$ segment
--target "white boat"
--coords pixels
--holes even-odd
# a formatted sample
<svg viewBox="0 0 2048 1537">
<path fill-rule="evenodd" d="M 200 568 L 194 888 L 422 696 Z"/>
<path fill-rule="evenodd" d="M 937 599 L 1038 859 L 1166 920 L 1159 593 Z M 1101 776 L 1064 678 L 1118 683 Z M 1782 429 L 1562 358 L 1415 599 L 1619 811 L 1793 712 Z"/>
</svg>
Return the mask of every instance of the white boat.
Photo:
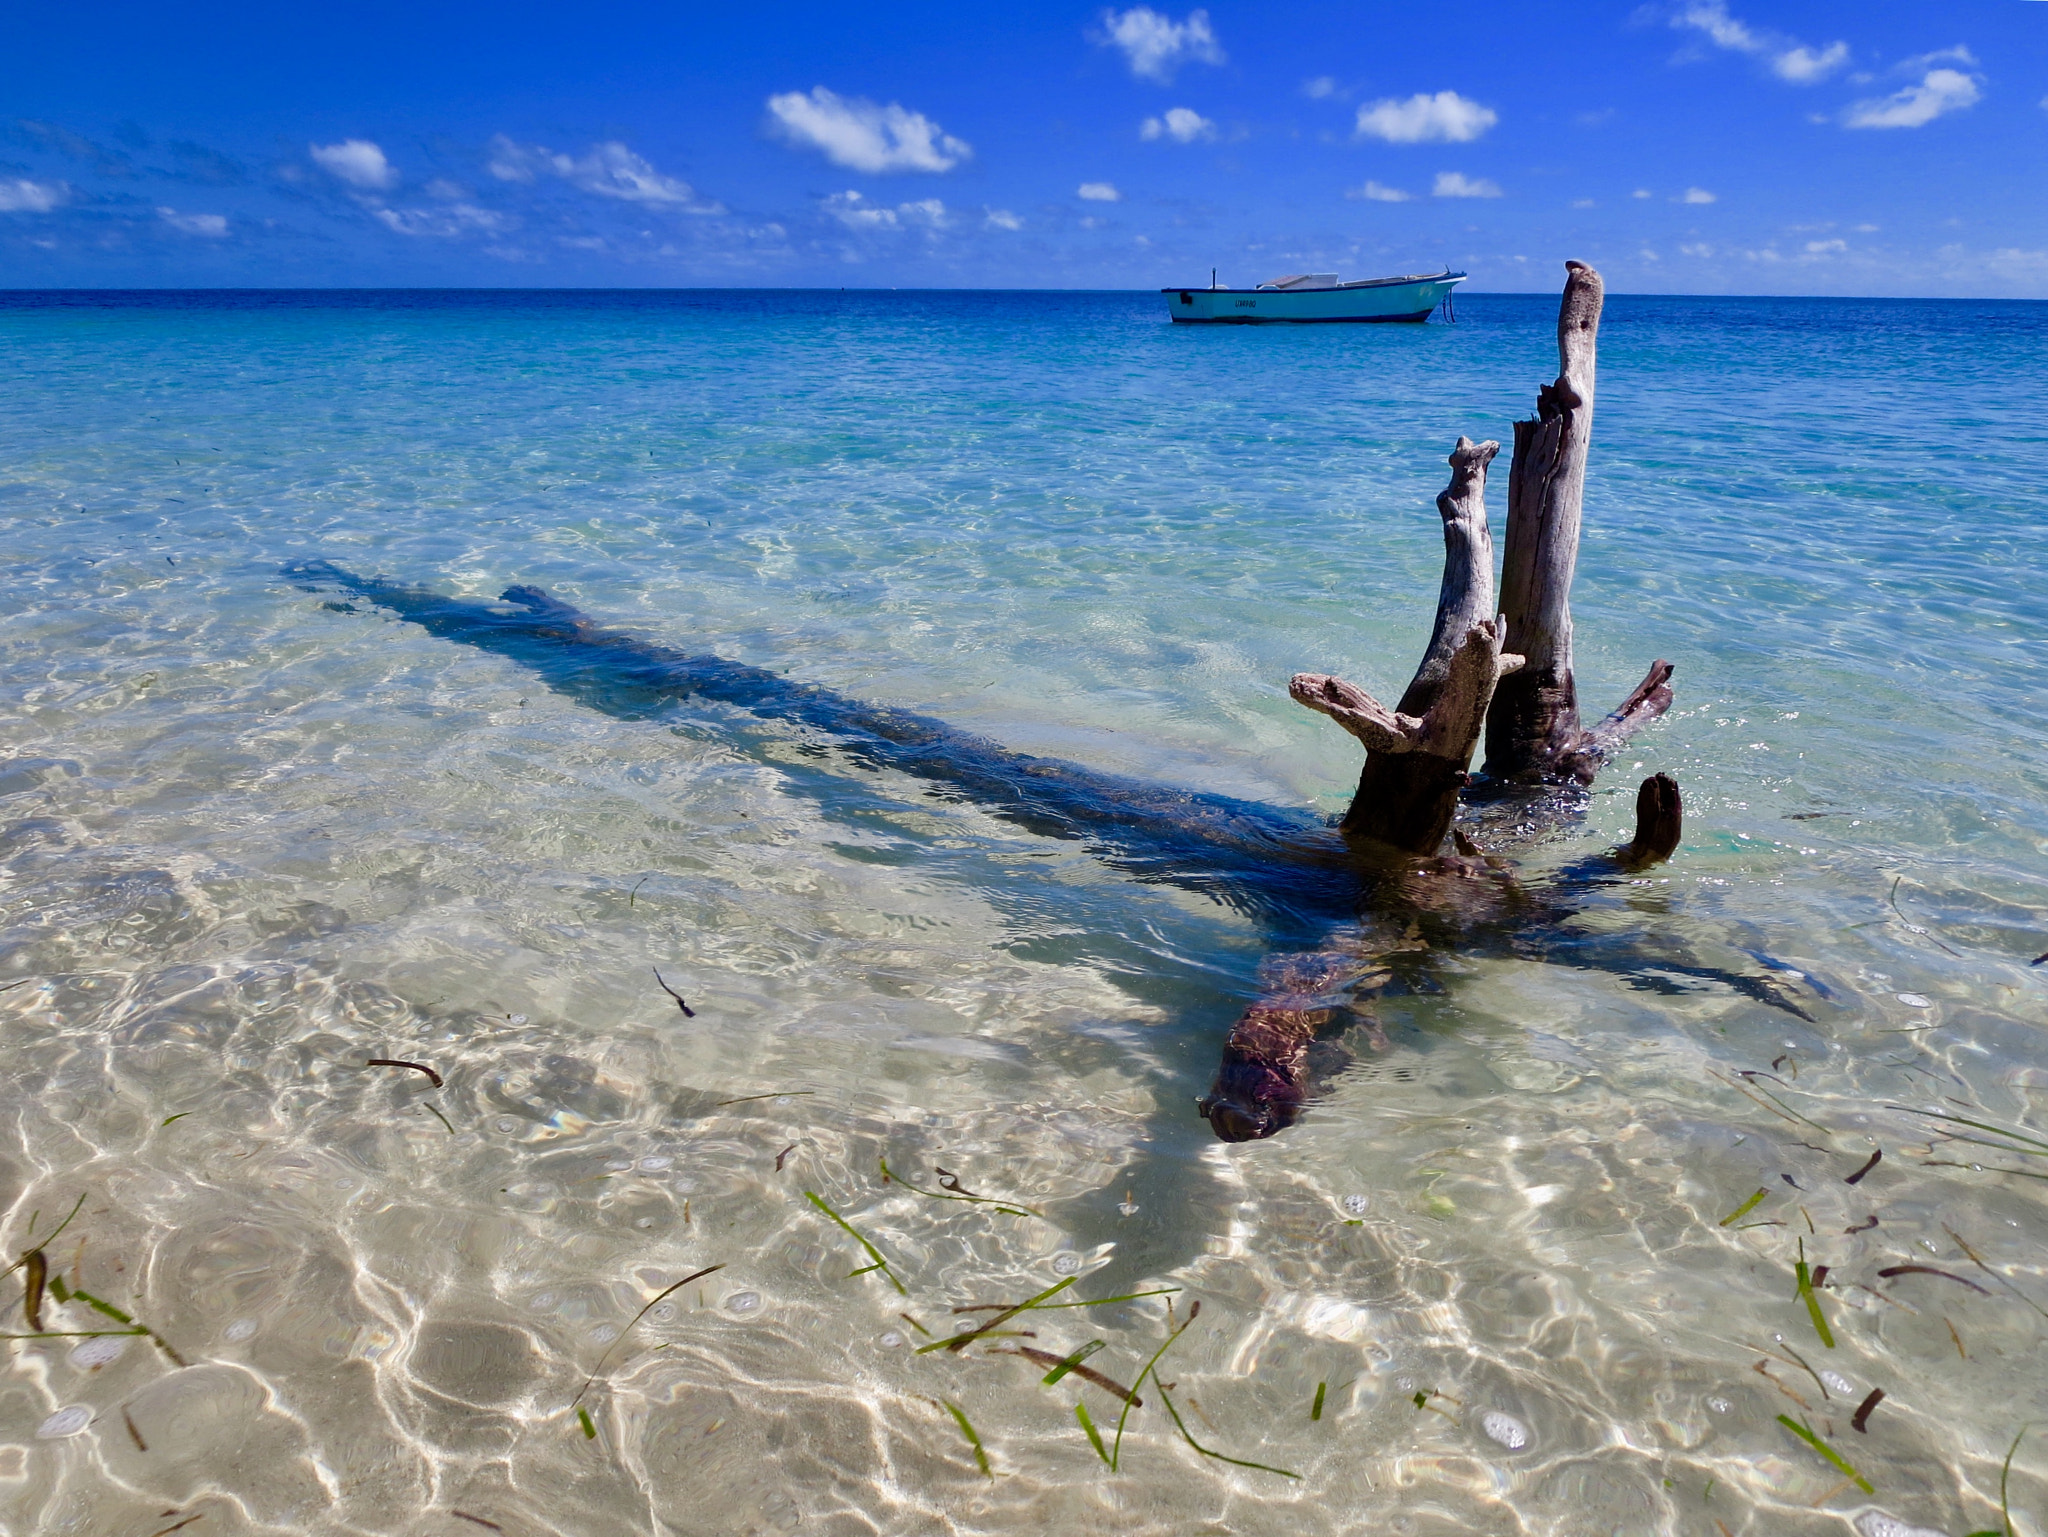
<svg viewBox="0 0 2048 1537">
<path fill-rule="evenodd" d="M 1308 274 L 1283 277 L 1247 290 L 1212 285 L 1162 288 L 1172 320 L 1178 323 L 1424 322 L 1468 275 L 1447 270 L 1439 274 L 1400 276 L 1343 282 L 1334 274 Z"/>
</svg>

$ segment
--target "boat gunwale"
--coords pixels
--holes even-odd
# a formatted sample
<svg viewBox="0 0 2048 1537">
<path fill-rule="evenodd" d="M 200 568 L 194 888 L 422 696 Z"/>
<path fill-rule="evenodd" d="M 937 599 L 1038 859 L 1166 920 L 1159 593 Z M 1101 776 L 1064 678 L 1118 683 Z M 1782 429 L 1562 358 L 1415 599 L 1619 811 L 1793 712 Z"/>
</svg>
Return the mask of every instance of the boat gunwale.
<svg viewBox="0 0 2048 1537">
<path fill-rule="evenodd" d="M 1169 285 L 1158 289 L 1159 293 L 1204 293 L 1285 294 L 1292 295 L 1325 294 L 1397 286 L 1418 285 L 1426 283 L 1458 283 L 1469 279 L 1469 273 L 1452 273 L 1447 269 L 1444 273 L 1354 281 L 1316 289 L 1285 289 L 1266 287 L 1243 289 L 1205 285 Z"/>
</svg>

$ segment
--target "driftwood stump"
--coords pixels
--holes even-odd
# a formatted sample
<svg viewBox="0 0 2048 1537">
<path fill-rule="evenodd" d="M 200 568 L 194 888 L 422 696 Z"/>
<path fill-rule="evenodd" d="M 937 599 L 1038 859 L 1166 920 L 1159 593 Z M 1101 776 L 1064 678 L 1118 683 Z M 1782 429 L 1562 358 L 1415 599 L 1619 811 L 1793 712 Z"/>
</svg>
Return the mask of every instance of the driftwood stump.
<svg viewBox="0 0 2048 1537">
<path fill-rule="evenodd" d="M 1509 921 L 1529 900 L 1502 859 L 1458 835 L 1455 854 L 1443 853 L 1482 731 L 1487 744 L 1486 777 L 1536 786 L 1587 783 L 1636 730 L 1669 708 L 1672 666 L 1660 659 L 1622 705 L 1589 730 L 1580 725 L 1574 677 L 1569 591 L 1575 571 L 1594 398 L 1602 281 L 1588 265 L 1570 262 L 1558 323 L 1560 377 L 1539 392 L 1537 417 L 1516 423 L 1498 614 L 1484 495 L 1487 471 L 1500 445 L 1461 437 L 1451 456 L 1452 482 L 1438 498 L 1447 554 L 1434 629 L 1415 676 L 1393 711 L 1343 679 L 1304 672 L 1289 683 L 1293 699 L 1330 717 L 1365 744 L 1368 755 L 1341 830 L 1376 873 L 1365 901 L 1377 914 L 1472 932 Z M 1267 969 L 1264 995 L 1244 1011 L 1226 1041 L 1216 1080 L 1197 1106 L 1223 1141 L 1268 1137 L 1297 1118 L 1308 1094 L 1308 1052 L 1317 1030 L 1339 1009 L 1359 1014 L 1369 990 L 1345 983 L 1376 964 L 1353 934 Z M 1639 870 L 1671 856 L 1680 840 L 1683 807 L 1675 780 L 1658 773 L 1639 788 L 1635 837 L 1596 863 L 1608 870 Z"/>
<path fill-rule="evenodd" d="M 1461 437 L 1450 458 L 1453 478 L 1436 502 L 1443 521 L 1446 558 L 1434 630 L 1414 678 L 1392 711 L 1352 684 L 1320 674 L 1298 674 L 1289 685 L 1294 700 L 1330 716 L 1364 743 L 1368 753 L 1355 796 L 1340 826 L 1357 847 L 1425 857 L 1437 854 L 1455 816 L 1481 730 L 1488 746 L 1484 774 L 1499 781 L 1589 782 L 1630 735 L 1669 707 L 1672 666 L 1660 659 L 1625 702 L 1590 730 L 1580 725 L 1574 680 L 1569 590 L 1575 572 L 1593 408 L 1603 283 L 1592 267 L 1570 261 L 1558 322 L 1561 374 L 1539 392 L 1537 418 L 1516 423 L 1498 614 L 1485 497 L 1487 470 L 1500 445 Z"/>
</svg>

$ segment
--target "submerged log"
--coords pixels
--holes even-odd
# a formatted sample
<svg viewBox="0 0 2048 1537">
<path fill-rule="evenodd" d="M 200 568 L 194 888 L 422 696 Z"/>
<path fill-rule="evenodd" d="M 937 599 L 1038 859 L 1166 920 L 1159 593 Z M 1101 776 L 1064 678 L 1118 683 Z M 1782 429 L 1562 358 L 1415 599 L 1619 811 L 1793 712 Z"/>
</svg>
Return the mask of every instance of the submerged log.
<svg viewBox="0 0 2048 1537">
<path fill-rule="evenodd" d="M 1487 713 L 1485 774 L 1510 780 L 1589 780 L 1628 736 L 1669 707 L 1671 665 L 1659 660 L 1629 700 L 1590 732 L 1581 727 L 1576 691 L 1569 593 L 1575 572 L 1595 399 L 1598 331 L 1605 285 L 1594 268 L 1569 261 L 1558 321 L 1559 377 L 1539 391 L 1536 418 L 1515 423 L 1501 583 L 1501 609 L 1507 623 L 1506 645 L 1527 659 L 1523 670 L 1497 690 Z"/>
<path fill-rule="evenodd" d="M 1498 680 L 1522 665 L 1520 656 L 1502 651 L 1502 626 L 1495 615 L 1492 546 L 1485 505 L 1486 472 L 1500 445 L 1461 437 L 1450 457 L 1452 481 L 1436 502 L 1443 521 L 1446 557 L 1434 628 L 1422 661 L 1395 709 L 1390 711 L 1356 686 L 1321 674 L 1298 674 L 1289 685 L 1294 700 L 1329 716 L 1364 743 L 1368 751 L 1356 794 L 1341 826 L 1347 835 L 1403 854 L 1434 855 L 1447 835 Z"/>
<path fill-rule="evenodd" d="M 1300 813 L 1155 785 L 1021 754 L 924 716 L 867 703 L 725 658 L 676 650 L 607 628 L 535 587 L 513 587 L 494 605 L 366 577 L 317 560 L 288 566 L 286 575 L 316 591 L 332 587 L 391 611 L 435 635 L 515 661 L 570 698 L 615 715 L 641 720 L 684 697 L 714 700 L 820 733 L 858 766 L 906 772 L 1045 837 L 1081 839 L 1109 864 L 1145 880 L 1171 882 L 1267 919 L 1274 937 L 1298 943 L 1311 926 L 1322 946 L 1285 955 L 1263 968 L 1264 992 L 1230 1032 L 1204 1113 L 1226 1141 L 1267 1136 L 1296 1120 L 1311 1091 L 1311 1049 L 1318 1031 L 1341 1011 L 1359 1014 L 1398 967 L 1421 968 L 1442 947 L 1535 961 L 1560 942 L 1567 964 L 1636 976 L 1647 966 L 1709 980 L 1798 1014 L 1769 981 L 1699 965 L 1680 955 L 1644 957 L 1632 950 L 1601 961 L 1561 927 L 1574 886 L 1667 856 L 1678 840 L 1677 786 L 1661 775 L 1644 785 L 1635 840 L 1537 892 L 1518 885 L 1509 860 L 1460 839 L 1457 854 L 1405 859 L 1371 873 L 1344 859 L 1341 841 Z M 1477 662 L 1499 663 L 1497 626 L 1488 622 L 1452 654 L 1437 701 L 1422 719 L 1381 710 L 1365 696 L 1332 707 L 1357 715 L 1360 735 L 1405 757 L 1444 738 L 1476 739 L 1477 697 L 1458 682 Z"/>
<path fill-rule="evenodd" d="M 1643 781 L 1638 793 L 1636 834 L 1630 843 L 1563 873 L 1560 885 L 1545 893 L 1527 891 L 1514 880 L 1510 860 L 1482 853 L 1461 835 L 1457 853 L 1415 862 L 1378 892 L 1378 931 L 1369 925 L 1338 930 L 1321 950 L 1269 962 L 1261 973 L 1266 992 L 1243 1012 L 1226 1038 L 1214 1082 L 1196 1106 L 1221 1141 L 1238 1142 L 1267 1138 L 1298 1121 L 1312 1094 L 1311 1050 L 1318 1035 L 1342 1011 L 1362 1019 L 1381 1050 L 1386 1040 L 1370 1013 L 1370 1000 L 1390 978 L 1389 957 L 1427 955 L 1435 940 L 1456 943 L 1462 955 L 1493 947 L 1526 957 L 1532 939 L 1557 931 L 1570 906 L 1563 900 L 1572 887 L 1646 869 L 1672 856 L 1682 833 L 1682 805 L 1676 781 L 1661 773 Z M 1784 1001 L 1756 993 L 1753 981 L 1702 966 L 1668 967 L 1725 982 L 1783 1008 Z"/>
</svg>

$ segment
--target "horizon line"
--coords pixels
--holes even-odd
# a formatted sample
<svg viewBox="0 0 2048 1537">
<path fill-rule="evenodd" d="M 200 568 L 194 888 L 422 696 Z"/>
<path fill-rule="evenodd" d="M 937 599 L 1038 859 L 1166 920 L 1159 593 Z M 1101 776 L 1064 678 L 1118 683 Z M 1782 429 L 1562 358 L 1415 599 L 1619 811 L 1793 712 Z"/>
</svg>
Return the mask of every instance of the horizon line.
<svg viewBox="0 0 2048 1537">
<path fill-rule="evenodd" d="M 0 287 L 0 299 L 42 296 L 243 294 L 305 295 L 430 294 L 641 294 L 723 293 L 886 294 L 1102 294 L 1154 296 L 1175 284 L 1135 288 L 1055 287 L 882 286 L 761 284 L 628 286 L 624 285 L 493 285 L 471 284 L 414 285 L 382 284 L 285 286 L 214 284 L 187 286 L 76 286 Z M 2048 304 L 2048 298 L 1996 296 L 1686 292 L 1682 291 L 1607 289 L 1606 297 L 1716 300 L 1781 299 L 1834 303 L 1870 302 Z M 1468 289 L 1459 294 L 1460 301 L 1481 297 L 1555 297 L 1556 288 Z"/>
</svg>

